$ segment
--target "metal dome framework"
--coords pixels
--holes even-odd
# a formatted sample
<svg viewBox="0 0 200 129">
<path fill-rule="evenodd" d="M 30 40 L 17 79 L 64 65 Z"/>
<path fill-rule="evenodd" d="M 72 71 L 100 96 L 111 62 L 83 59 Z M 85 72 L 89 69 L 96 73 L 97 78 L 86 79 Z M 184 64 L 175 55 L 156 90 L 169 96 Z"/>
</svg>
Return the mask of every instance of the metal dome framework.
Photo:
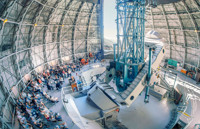
<svg viewBox="0 0 200 129">
<path fill-rule="evenodd" d="M 98 52 L 99 50 L 103 51 L 103 0 L 100 0 L 100 4 L 95 0 L 1 0 L 0 3 L 0 79 L 0 127 L 13 129 L 15 118 L 14 116 L 15 112 L 14 108 L 16 103 L 16 99 L 24 88 L 26 88 L 26 80 L 31 77 L 31 74 L 41 70 L 49 65 L 59 64 L 71 60 L 75 61 L 77 58 L 85 56 L 89 52 Z M 197 68 L 200 66 L 200 4 L 200 0 L 181 0 L 180 2 L 160 5 L 156 8 L 151 8 L 149 12 L 147 12 L 146 33 L 152 29 L 160 33 L 163 38 L 163 40 L 166 44 L 167 56 L 166 58 L 171 58 L 179 61 L 184 64 L 191 65 Z M 86 1 L 96 1 L 95 2 L 87 2 Z"/>
<path fill-rule="evenodd" d="M 90 1 L 92 0 L 1 0 L 0 3 L 0 65 L 0 111 L 1 111 L 0 118 L 0 127 L 5 128 L 13 128 L 15 117 L 13 117 L 15 112 L 14 108 L 16 103 L 16 99 L 19 95 L 26 87 L 26 80 L 32 76 L 31 74 L 40 71 L 50 65 L 54 65 L 76 60 L 81 57 L 86 57 L 89 52 L 96 52 L 103 51 L 103 32 L 102 15 L 103 5 L 102 0 L 99 4 L 96 0 Z"/>
<path fill-rule="evenodd" d="M 146 27 L 146 32 L 153 30 L 159 32 L 165 43 L 166 44 L 167 56 L 166 58 L 170 58 L 179 61 L 185 65 L 188 65 L 193 67 L 198 68 L 200 67 L 200 1 L 198 0 L 181 0 L 181 1 L 174 3 L 164 4 L 160 5 L 156 8 L 151 8 L 147 13 L 146 20 L 147 18 Z"/>
</svg>

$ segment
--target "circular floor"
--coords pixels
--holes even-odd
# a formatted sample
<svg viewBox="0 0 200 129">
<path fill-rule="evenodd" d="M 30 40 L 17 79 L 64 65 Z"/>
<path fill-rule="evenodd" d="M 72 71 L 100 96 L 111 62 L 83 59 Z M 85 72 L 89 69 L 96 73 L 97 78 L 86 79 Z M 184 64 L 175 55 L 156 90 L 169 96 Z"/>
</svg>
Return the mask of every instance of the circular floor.
<svg viewBox="0 0 200 129">
<path fill-rule="evenodd" d="M 159 101 L 155 98 L 152 96 L 150 96 L 150 100 L 148 104 L 145 104 L 144 101 L 144 97 L 145 93 L 143 92 L 141 96 L 138 96 L 138 97 L 134 103 L 129 107 L 123 106 L 120 108 L 120 112 L 118 118 L 122 123 L 124 125 L 129 129 L 163 129 L 168 123 L 170 119 L 170 112 L 172 105 L 167 104 L 166 100 Z"/>
</svg>

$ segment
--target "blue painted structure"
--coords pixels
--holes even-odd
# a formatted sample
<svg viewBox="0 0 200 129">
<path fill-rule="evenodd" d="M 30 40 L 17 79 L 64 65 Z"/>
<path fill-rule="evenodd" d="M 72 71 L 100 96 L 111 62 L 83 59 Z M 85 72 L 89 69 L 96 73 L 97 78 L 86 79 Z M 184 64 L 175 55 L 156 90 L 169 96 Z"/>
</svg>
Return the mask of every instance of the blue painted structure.
<svg viewBox="0 0 200 129">
<path fill-rule="evenodd" d="M 118 91 L 124 91 L 127 87 L 128 83 L 134 80 L 138 73 L 138 66 L 144 64 L 144 41 L 145 21 L 145 10 L 146 0 L 117 0 L 117 30 L 117 50 L 115 50 L 116 56 L 116 84 L 118 88 Z M 120 81 L 123 80 L 122 82 Z"/>
<path fill-rule="evenodd" d="M 153 49 L 149 48 L 149 65 L 148 69 L 147 80 L 146 78 L 147 82 L 146 90 L 144 102 L 147 103 L 149 103 L 149 86 L 151 85 L 149 85 L 151 77 L 151 73 L 152 59 L 152 50 Z"/>
<path fill-rule="evenodd" d="M 118 88 L 118 91 L 121 92 L 127 89 L 128 84 L 134 80 L 138 74 L 139 70 L 139 65 L 143 65 L 144 63 L 144 43 L 145 21 L 145 8 L 147 4 L 147 2 L 150 7 L 156 7 L 157 5 L 157 0 L 116 0 L 117 6 L 116 5 L 117 11 L 117 20 L 116 18 L 117 26 L 117 51 L 115 46 L 114 48 L 114 59 L 116 63 L 116 84 Z"/>
<path fill-rule="evenodd" d="M 103 60 L 104 56 L 104 21 L 103 23 L 104 19 L 104 0 L 99 0 L 100 4 L 100 16 L 99 20 L 100 26 L 100 31 L 101 35 L 100 33 L 101 37 L 100 36 L 101 40 L 101 48 L 100 53 L 103 55 L 101 56 Z"/>
</svg>

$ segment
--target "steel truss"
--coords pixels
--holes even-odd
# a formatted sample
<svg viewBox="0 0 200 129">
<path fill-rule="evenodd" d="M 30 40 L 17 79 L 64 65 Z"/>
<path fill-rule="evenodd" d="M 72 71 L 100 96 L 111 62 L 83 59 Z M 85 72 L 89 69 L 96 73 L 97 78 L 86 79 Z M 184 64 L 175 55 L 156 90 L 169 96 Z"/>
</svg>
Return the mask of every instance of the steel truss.
<svg viewBox="0 0 200 129">
<path fill-rule="evenodd" d="M 138 72 L 138 67 L 144 63 L 144 40 L 145 20 L 145 0 L 117 0 L 117 50 L 116 55 L 117 53 L 116 60 L 116 68 L 117 72 L 122 73 L 123 77 L 123 83 L 121 86 L 120 81 L 121 77 L 117 75 L 116 84 L 118 85 L 118 89 L 119 91 L 123 91 L 125 89 L 128 82 L 131 81 L 137 76 Z M 120 70 L 123 69 L 123 71 Z"/>
</svg>

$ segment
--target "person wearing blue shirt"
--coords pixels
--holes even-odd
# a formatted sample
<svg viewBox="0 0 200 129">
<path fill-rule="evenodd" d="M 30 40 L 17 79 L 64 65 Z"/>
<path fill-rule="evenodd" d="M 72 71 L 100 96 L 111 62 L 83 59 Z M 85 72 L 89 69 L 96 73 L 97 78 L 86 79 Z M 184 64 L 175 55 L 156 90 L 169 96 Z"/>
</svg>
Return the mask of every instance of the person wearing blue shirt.
<svg viewBox="0 0 200 129">
<path fill-rule="evenodd" d="M 60 113 L 55 113 L 55 119 L 59 121 L 63 120 L 62 119 L 62 117 L 58 114 Z"/>
<path fill-rule="evenodd" d="M 56 88 L 58 91 L 61 87 L 61 85 L 59 81 L 56 83 Z"/>
</svg>

